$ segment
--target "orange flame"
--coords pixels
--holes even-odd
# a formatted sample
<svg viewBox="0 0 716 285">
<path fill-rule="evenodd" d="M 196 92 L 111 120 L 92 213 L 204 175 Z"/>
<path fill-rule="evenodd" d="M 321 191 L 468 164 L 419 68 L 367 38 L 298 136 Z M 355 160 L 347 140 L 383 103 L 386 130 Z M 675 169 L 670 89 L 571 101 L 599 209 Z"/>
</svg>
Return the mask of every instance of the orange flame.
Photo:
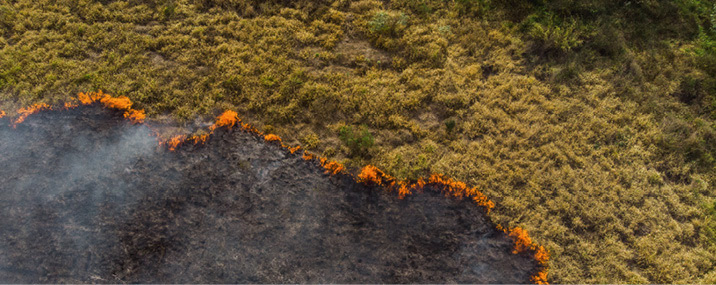
<svg viewBox="0 0 716 285">
<path fill-rule="evenodd" d="M 265 140 L 270 142 L 273 141 L 277 141 L 281 142 L 281 138 L 277 135 L 273 134 L 266 134 L 264 138 Z"/>
<path fill-rule="evenodd" d="M 21 109 L 17 111 L 19 115 L 19 116 L 14 122 L 14 126 L 23 122 L 29 116 L 43 110 L 47 110 L 51 109 L 50 106 L 44 103 L 39 103 L 26 108 L 21 108 Z"/>
<path fill-rule="evenodd" d="M 536 284 L 549 284 L 547 281 L 548 269 L 544 268 L 536 273 L 530 278 L 532 282 L 533 282 Z"/>
<path fill-rule="evenodd" d="M 307 151 L 304 151 L 302 155 L 302 158 L 305 160 L 312 160 L 316 157 L 313 154 Z"/>
<path fill-rule="evenodd" d="M 231 127 L 235 126 L 239 121 L 238 114 L 234 111 L 228 110 L 218 116 L 216 121 L 214 125 L 210 128 L 212 131 L 216 129 L 217 128 L 226 126 Z"/>
<path fill-rule="evenodd" d="M 64 108 L 67 109 L 72 109 L 78 107 L 78 104 L 71 102 L 65 102 L 64 104 Z"/>
<path fill-rule="evenodd" d="M 550 256 L 549 252 L 542 246 L 538 246 L 533 243 L 526 230 L 518 227 L 507 229 L 497 224 L 497 229 L 509 234 L 507 235 L 512 238 L 514 243 L 514 247 L 513 254 L 525 253 L 531 251 L 536 261 L 541 265 L 541 269 L 532 276 L 530 280 L 538 284 L 548 284 L 547 280 L 548 270 L 548 263 Z"/>
<path fill-rule="evenodd" d="M 166 141 L 160 143 L 160 145 L 166 145 L 170 151 L 175 151 L 178 147 L 180 145 L 188 141 L 192 141 L 195 145 L 197 144 L 206 142 L 210 136 L 217 128 L 224 127 L 233 127 L 241 121 L 238 117 L 238 115 L 235 111 L 227 110 L 217 117 L 215 123 L 209 128 L 210 132 L 209 134 L 186 136 L 178 135 L 180 136 L 175 136 Z M 144 111 L 129 114 L 125 113 L 125 116 L 135 121 L 141 122 L 145 117 Z"/>
<path fill-rule="evenodd" d="M 0 118 L 3 118 L 6 114 L 4 111 L 0 110 Z"/>
<path fill-rule="evenodd" d="M 78 95 L 78 98 L 81 103 L 81 104 L 86 105 L 92 104 L 94 101 L 89 95 L 82 92 L 81 91 Z"/>
<path fill-rule="evenodd" d="M 180 144 L 181 144 L 185 137 L 180 135 L 179 136 L 175 136 L 170 139 L 167 143 L 167 145 L 170 151 L 175 151 Z"/>
<path fill-rule="evenodd" d="M 208 140 L 209 136 L 209 134 L 205 134 L 201 135 L 195 135 L 191 137 L 189 139 L 194 141 L 194 144 L 204 143 Z"/>
<path fill-rule="evenodd" d="M 531 239 L 525 230 L 519 227 L 515 227 L 510 230 L 508 234 L 515 242 L 515 248 L 513 251 L 514 254 L 522 253 L 525 252 L 531 248 L 532 243 Z"/>
<path fill-rule="evenodd" d="M 358 176 L 358 181 L 364 183 L 372 183 L 376 185 L 381 185 L 382 183 L 382 178 L 384 174 L 381 170 L 376 167 L 371 165 L 368 165 L 363 168 Z"/>
<path fill-rule="evenodd" d="M 139 123 L 143 123 L 146 116 L 145 112 L 146 111 L 142 110 L 129 109 L 125 111 L 124 116 L 124 117 L 128 119 L 133 123 L 137 124 Z"/>
<path fill-rule="evenodd" d="M 131 108 L 133 104 L 129 98 L 125 96 L 114 97 L 110 95 L 106 94 L 100 90 L 97 92 L 92 92 L 86 93 L 80 92 L 77 98 L 82 105 L 88 105 L 98 101 L 107 108 L 117 109 L 125 111 L 124 117 L 129 119 L 133 123 L 143 123 L 146 116 L 144 110 L 136 110 Z M 64 107 L 68 108 L 72 108 L 77 106 L 67 102 Z"/>
<path fill-rule="evenodd" d="M 123 110 L 127 110 L 131 108 L 132 104 L 131 100 L 128 97 L 124 96 L 116 97 L 106 96 L 102 98 L 101 97 L 100 102 L 106 106 L 106 107 L 111 108 Z"/>
<path fill-rule="evenodd" d="M 329 162 L 323 164 L 323 166 L 326 170 L 326 173 L 329 174 L 329 173 L 335 175 L 343 171 L 345 168 L 343 165 L 335 161 L 327 161 Z"/>
</svg>

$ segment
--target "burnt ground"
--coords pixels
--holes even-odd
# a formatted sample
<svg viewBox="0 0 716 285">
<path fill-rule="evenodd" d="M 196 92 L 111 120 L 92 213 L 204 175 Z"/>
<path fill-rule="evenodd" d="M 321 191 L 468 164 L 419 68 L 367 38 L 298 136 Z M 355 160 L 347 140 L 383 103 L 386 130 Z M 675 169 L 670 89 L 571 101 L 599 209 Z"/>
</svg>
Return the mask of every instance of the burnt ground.
<svg viewBox="0 0 716 285">
<path fill-rule="evenodd" d="M 173 153 L 159 147 L 147 126 L 128 124 L 119 114 L 97 107 L 86 106 L 67 111 L 48 111 L 33 115 L 13 130 L 6 118 L 0 122 L 0 283 L 121 283 L 125 282 L 168 283 L 527 283 L 537 264 L 529 256 L 512 254 L 512 241 L 498 230 L 472 202 L 447 198 L 432 188 L 401 200 L 383 189 L 361 185 L 348 176 L 328 176 L 315 161 L 306 161 L 282 148 L 241 130 L 219 129 L 204 146 L 186 146 Z"/>
</svg>

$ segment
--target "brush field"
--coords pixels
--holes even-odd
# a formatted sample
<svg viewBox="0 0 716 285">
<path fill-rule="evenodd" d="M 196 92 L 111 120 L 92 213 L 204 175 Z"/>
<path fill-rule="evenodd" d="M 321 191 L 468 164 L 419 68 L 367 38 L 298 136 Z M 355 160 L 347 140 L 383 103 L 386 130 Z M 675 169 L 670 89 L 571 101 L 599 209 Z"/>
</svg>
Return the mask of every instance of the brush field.
<svg viewBox="0 0 716 285">
<path fill-rule="evenodd" d="M 99 90 L 129 97 L 138 109 L 146 109 L 149 121 L 175 120 L 186 125 L 209 118 L 226 109 L 235 110 L 246 121 L 264 131 L 279 134 L 286 144 L 298 145 L 355 168 L 372 163 L 396 178 L 416 179 L 437 171 L 477 187 L 497 204 L 490 215 L 495 223 L 526 228 L 534 240 L 551 251 L 549 281 L 556 283 L 716 283 L 716 17 L 716 2 L 695 0 L 581 1 L 413 0 L 377 1 L 124 0 L 12 0 L 0 2 L 0 109 L 12 116 L 19 108 L 38 103 L 61 105 L 82 92 Z"/>
</svg>

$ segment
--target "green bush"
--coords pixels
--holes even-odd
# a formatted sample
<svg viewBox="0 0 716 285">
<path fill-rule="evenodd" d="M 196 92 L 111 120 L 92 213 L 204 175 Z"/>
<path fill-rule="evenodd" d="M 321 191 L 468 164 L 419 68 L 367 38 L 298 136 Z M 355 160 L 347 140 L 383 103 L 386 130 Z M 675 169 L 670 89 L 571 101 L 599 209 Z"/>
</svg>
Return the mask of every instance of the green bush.
<svg viewBox="0 0 716 285">
<path fill-rule="evenodd" d="M 374 144 L 374 139 L 372 134 L 368 130 L 366 126 L 361 126 L 360 131 L 354 131 L 353 127 L 349 126 L 344 126 L 339 129 L 339 137 L 344 144 L 349 148 L 352 156 L 357 155 L 363 156 L 367 155 L 369 150 Z"/>
<path fill-rule="evenodd" d="M 445 123 L 446 130 L 448 133 L 452 133 L 456 126 L 456 121 L 452 119 L 449 120 L 445 121 L 444 125 Z"/>
<path fill-rule="evenodd" d="M 490 0 L 457 0 L 455 6 L 457 10 L 461 15 L 474 16 L 482 16 L 486 14 L 491 8 L 490 4 Z"/>
<path fill-rule="evenodd" d="M 368 23 L 368 27 L 369 31 L 375 35 L 378 35 L 394 37 L 399 36 L 402 31 L 407 27 L 407 23 L 408 17 L 403 13 L 398 13 L 383 10 L 376 12 L 372 18 Z"/>
<path fill-rule="evenodd" d="M 532 15 L 524 22 L 524 28 L 527 34 L 536 44 L 537 48 L 549 52 L 559 52 L 564 53 L 576 48 L 580 47 L 588 36 L 588 32 L 586 28 L 574 18 L 562 18 L 548 12 Z"/>
</svg>

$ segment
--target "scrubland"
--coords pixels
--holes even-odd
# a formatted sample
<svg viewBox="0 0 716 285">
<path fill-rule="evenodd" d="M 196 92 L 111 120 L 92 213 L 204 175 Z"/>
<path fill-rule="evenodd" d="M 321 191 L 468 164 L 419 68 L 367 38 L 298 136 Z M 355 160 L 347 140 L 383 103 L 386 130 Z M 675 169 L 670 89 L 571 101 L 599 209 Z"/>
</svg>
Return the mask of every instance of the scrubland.
<svg viewBox="0 0 716 285">
<path fill-rule="evenodd" d="M 185 125 L 229 108 L 261 130 L 280 135 L 286 145 L 299 145 L 356 169 L 370 163 L 398 178 L 416 179 L 437 171 L 477 187 L 495 203 L 492 220 L 506 226 L 520 226 L 551 252 L 549 280 L 558 283 L 716 283 L 716 12 L 715 2 L 691 0 L 590 1 L 515 1 L 464 0 L 330 1 L 171 0 L 82 1 L 13 0 L 0 3 L 0 108 L 10 116 L 19 108 L 37 103 L 62 104 L 81 92 L 98 90 L 129 97 L 138 109 L 146 109 L 149 121 L 170 117 Z"/>
</svg>

